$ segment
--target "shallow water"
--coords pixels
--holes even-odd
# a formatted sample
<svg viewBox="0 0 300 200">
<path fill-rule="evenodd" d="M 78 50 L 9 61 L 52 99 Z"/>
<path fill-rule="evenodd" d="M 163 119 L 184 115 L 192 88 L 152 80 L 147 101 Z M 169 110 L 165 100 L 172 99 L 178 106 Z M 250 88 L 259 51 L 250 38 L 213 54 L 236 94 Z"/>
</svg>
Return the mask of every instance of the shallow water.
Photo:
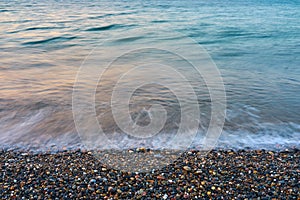
<svg viewBox="0 0 300 200">
<path fill-rule="evenodd" d="M 300 146 L 300 59 L 300 22 L 300 3 L 296 1 L 221 1 L 118 1 L 113 3 L 109 1 L 63 1 L 1 1 L 0 10 L 0 147 L 14 147 L 35 149 L 72 148 L 82 147 L 74 124 L 72 110 L 72 91 L 77 72 L 83 61 L 93 48 L 108 39 L 114 40 L 108 47 L 107 58 L 118 51 L 121 44 L 129 45 L 135 41 L 145 42 L 145 36 L 138 31 L 152 26 L 165 30 L 173 30 L 189 37 L 204 47 L 220 70 L 225 85 L 227 102 L 227 114 L 223 132 L 218 143 L 218 147 L 233 148 L 281 148 L 287 146 Z M 130 137 L 120 133 L 109 113 L 110 107 L 100 102 L 96 103 L 96 110 L 99 122 L 108 135 L 124 148 L 141 145 L 160 149 L 173 134 L 179 119 L 179 105 L 174 94 L 164 87 L 150 86 L 136 90 L 131 102 L 132 118 L 142 124 L 149 123 L 149 114 L 144 110 L 152 103 L 158 103 L 164 106 L 168 112 L 167 123 L 160 135 L 151 140 L 143 140 L 133 144 Z M 205 133 L 210 115 L 210 97 L 204 86 L 196 85 L 199 101 L 203 126 L 198 130 Z M 111 79 L 118 70 L 108 73 L 108 79 L 97 90 L 96 96 L 106 99 L 111 88 Z M 91 87 L 88 76 L 82 84 L 83 91 Z M 201 134 L 195 138 L 193 146 L 197 147 L 201 145 Z M 128 32 L 135 34 L 126 38 L 112 39 Z M 166 41 L 171 45 L 179 39 L 170 37 Z M 175 81 L 174 87 L 181 87 Z M 185 105 L 189 104 L 188 97 Z M 192 75 L 192 71 L 186 70 Z"/>
</svg>

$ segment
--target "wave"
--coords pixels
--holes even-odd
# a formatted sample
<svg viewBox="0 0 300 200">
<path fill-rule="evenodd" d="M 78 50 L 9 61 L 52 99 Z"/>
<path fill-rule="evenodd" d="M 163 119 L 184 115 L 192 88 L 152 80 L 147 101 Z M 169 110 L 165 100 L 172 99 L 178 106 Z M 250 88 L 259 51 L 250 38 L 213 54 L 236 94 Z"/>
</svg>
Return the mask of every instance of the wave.
<svg viewBox="0 0 300 200">
<path fill-rule="evenodd" d="M 142 39 L 145 37 L 141 36 L 137 36 L 135 37 L 128 37 L 115 40 L 116 43 L 126 42 L 130 42 Z"/>
<path fill-rule="evenodd" d="M 10 12 L 11 10 L 4 9 L 0 9 L 0 12 Z"/>
<path fill-rule="evenodd" d="M 87 149 L 84 142 L 80 138 L 73 126 L 72 119 L 65 120 L 66 116 L 61 116 L 54 120 L 55 115 L 61 115 L 46 108 L 43 108 L 38 111 L 32 111 L 33 114 L 25 116 L 26 120 L 20 121 L 8 128 L 3 127 L 3 122 L 8 121 L 12 122 L 11 118 L 17 118 L 16 114 L 13 114 L 10 119 L 2 119 L 2 125 L 0 137 L 0 148 L 9 149 L 18 149 L 36 151 L 54 151 L 66 149 Z M 261 130 L 255 133 L 245 129 L 233 130 L 224 130 L 217 142 L 215 148 L 218 149 L 262 149 L 279 150 L 287 148 L 300 148 L 300 124 L 288 123 L 280 124 L 261 124 Z M 165 147 L 170 147 L 170 141 L 175 144 L 171 149 L 184 150 L 188 147 L 179 146 L 182 142 L 182 138 L 178 141 L 174 141 L 175 133 L 158 133 L 155 137 L 148 139 L 138 139 L 124 133 L 116 132 L 104 134 L 105 138 L 99 137 L 90 144 L 88 148 L 97 149 L 126 149 L 144 147 L 154 149 L 169 149 Z M 194 138 L 184 138 L 192 142 L 189 148 L 201 150 L 204 146 L 204 137 L 205 133 L 200 130 Z M 108 139 L 109 143 L 102 144 Z"/>
<path fill-rule="evenodd" d="M 63 29 L 67 28 L 62 26 L 61 27 L 55 26 L 45 26 L 43 27 L 30 27 L 25 29 L 17 30 L 12 31 L 8 32 L 10 34 L 24 32 L 28 31 L 43 30 L 48 30 L 59 29 Z"/>
<path fill-rule="evenodd" d="M 261 124 L 260 130 L 255 133 L 250 132 L 246 130 L 224 131 L 220 138 L 216 147 L 218 148 L 233 149 L 269 149 L 273 150 L 286 148 L 291 147 L 295 147 L 300 148 L 300 124 L 289 123 L 275 124 L 265 123 L 267 124 Z"/>
<path fill-rule="evenodd" d="M 86 29 L 85 31 L 92 32 L 100 31 L 113 30 L 121 28 L 127 28 L 132 27 L 137 25 L 131 24 L 127 25 L 123 24 L 125 25 L 121 24 L 109 24 L 111 25 L 96 27 L 94 27 Z"/>
<path fill-rule="evenodd" d="M 77 38 L 76 36 L 66 37 L 60 36 L 58 37 L 54 37 L 46 39 L 36 41 L 32 41 L 21 43 L 24 45 L 34 45 L 43 44 L 56 41 L 61 41 L 59 42 L 65 41 L 69 41 Z"/>
<path fill-rule="evenodd" d="M 103 31 L 113 29 L 119 28 L 124 26 L 122 25 L 116 24 L 112 24 L 110 25 L 98 27 L 95 27 L 87 29 L 85 30 L 88 31 Z"/>
<path fill-rule="evenodd" d="M 170 21 L 166 20 L 153 20 L 150 22 L 155 23 L 168 23 Z"/>
<path fill-rule="evenodd" d="M 20 149 L 36 151 L 53 151 L 65 149 L 71 149 L 86 148 L 79 135 L 77 134 L 72 114 L 71 105 L 61 102 L 45 100 L 36 102 L 20 101 L 17 102 L 12 99 L 8 99 L 0 98 L 0 148 Z M 222 133 L 218 139 L 215 148 L 228 149 L 266 149 L 277 150 L 294 147 L 300 148 L 300 123 L 294 122 L 285 122 L 277 120 L 271 121 L 266 121 L 258 108 L 248 105 L 236 105 L 236 108 L 227 109 L 226 121 Z M 112 129 L 107 129 L 105 136 L 97 137 L 89 147 L 97 149 L 125 149 L 143 147 L 154 149 L 164 149 L 168 148 L 184 150 L 188 147 L 182 147 L 182 138 L 176 138 L 181 141 L 174 141 L 176 132 L 173 128 L 168 128 L 164 129 L 153 137 L 145 139 L 136 138 L 124 133 L 118 132 L 116 128 L 112 127 Z M 201 124 L 200 130 L 188 130 L 187 135 L 194 135 L 192 133 L 197 133 L 194 138 L 183 138 L 191 142 L 190 148 L 199 150 L 203 149 L 207 124 Z M 110 140 L 110 144 L 102 143 Z"/>
<path fill-rule="evenodd" d="M 252 134 L 241 132 L 231 132 L 233 133 L 224 132 L 217 142 L 215 149 L 232 149 L 236 150 L 247 149 L 258 149 L 281 150 L 287 148 L 300 148 L 300 133 L 295 134 L 277 135 L 271 132 L 256 134 Z M 67 132 L 54 137 L 44 134 L 36 135 L 33 137 L 27 132 L 28 136 L 9 133 L 10 134 L 1 135 L 0 149 L 17 149 L 35 151 L 53 151 L 67 149 L 88 149 L 75 132 Z M 173 136 L 170 134 L 162 134 L 154 140 L 155 139 L 146 141 L 133 139 L 127 135 L 122 133 L 113 133 L 108 136 L 110 138 L 111 144 L 104 147 L 98 146 L 102 143 L 96 142 L 93 149 L 105 150 L 110 149 L 128 149 L 142 147 L 149 148 L 157 150 L 166 149 L 168 142 L 172 141 Z M 194 138 L 192 145 L 187 148 L 184 148 L 180 146 L 173 146 L 172 149 L 177 150 L 195 149 L 202 150 L 204 146 L 203 142 L 205 138 L 202 136 L 198 136 Z M 22 136 L 23 140 L 16 141 L 11 139 L 12 136 L 18 137 Z M 104 138 L 99 138 L 99 142 Z M 30 126 L 30 123 L 26 124 Z M 178 144 L 178 141 L 174 142 Z M 20 127 L 19 131 L 21 131 Z"/>
<path fill-rule="evenodd" d="M 129 11 L 131 12 L 127 12 L 113 13 L 109 13 L 101 15 L 95 16 L 91 16 L 87 18 L 89 19 L 99 19 L 111 17 L 115 16 L 130 15 L 137 13 L 137 11 Z"/>
</svg>

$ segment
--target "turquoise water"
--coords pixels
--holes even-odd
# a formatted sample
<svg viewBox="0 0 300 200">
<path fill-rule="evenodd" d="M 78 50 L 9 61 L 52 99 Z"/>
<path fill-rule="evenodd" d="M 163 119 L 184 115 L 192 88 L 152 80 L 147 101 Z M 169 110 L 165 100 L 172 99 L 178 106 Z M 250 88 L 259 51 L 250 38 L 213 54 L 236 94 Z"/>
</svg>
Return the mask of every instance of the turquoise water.
<svg viewBox="0 0 300 200">
<path fill-rule="evenodd" d="M 300 1 L 294 1 L 222 1 L 112 1 L 92 1 L 1 1 L 0 8 L 0 143 L 1 147 L 13 147 L 37 149 L 66 147 L 71 148 L 81 146 L 73 121 L 72 106 L 72 90 L 77 71 L 86 57 L 94 47 L 106 40 L 128 32 L 132 34 L 129 39 L 114 40 L 107 54 L 108 58 L 112 52 L 118 52 L 119 44 L 125 41 L 130 45 L 130 40 L 139 41 L 146 37 L 137 30 L 156 27 L 170 32 L 176 31 L 192 39 L 206 49 L 220 71 L 225 85 L 227 102 L 226 120 L 223 133 L 219 140 L 218 146 L 228 148 L 278 148 L 300 146 L 300 26 Z M 178 103 L 175 96 L 161 88 L 156 88 L 150 91 L 146 89 L 139 92 L 136 99 L 139 105 L 144 105 L 150 97 L 168 107 L 169 123 L 163 130 L 164 134 L 172 134 L 175 126 L 171 123 L 178 122 Z M 157 139 L 133 144 L 129 138 L 118 132 L 110 116 L 103 115 L 110 107 L 96 106 L 100 121 L 107 133 L 116 137 L 126 147 L 142 145 L 154 148 L 164 147 L 164 140 Z M 204 127 L 209 119 L 209 96 L 205 90 L 199 91 Z M 110 87 L 109 80 L 97 94 L 101 97 L 106 95 Z M 88 77 L 82 86 L 82 91 L 90 87 Z M 133 115 L 139 113 L 142 106 L 134 106 Z M 168 38 L 170 45 L 179 38 Z M 200 145 L 197 138 L 193 144 L 196 147 Z M 150 119 L 146 117 L 140 119 L 142 123 Z M 153 93 L 146 98 L 142 97 L 149 93 Z"/>
</svg>

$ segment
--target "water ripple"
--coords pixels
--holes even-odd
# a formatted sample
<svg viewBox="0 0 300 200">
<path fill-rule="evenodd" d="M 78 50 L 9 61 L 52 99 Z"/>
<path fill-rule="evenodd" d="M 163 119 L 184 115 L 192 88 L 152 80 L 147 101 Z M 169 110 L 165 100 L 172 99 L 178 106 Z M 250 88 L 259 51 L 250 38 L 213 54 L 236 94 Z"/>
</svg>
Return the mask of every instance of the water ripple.
<svg viewBox="0 0 300 200">
<path fill-rule="evenodd" d="M 192 38 L 206 49 L 218 66 L 224 79 L 228 103 L 228 115 L 221 144 L 234 147 L 241 143 L 255 147 L 258 143 L 260 148 L 269 142 L 283 144 L 299 143 L 300 132 L 299 127 L 300 72 L 299 57 L 300 41 L 299 32 L 300 4 L 295 1 L 264 1 L 254 0 L 250 2 L 240 1 L 169 1 L 160 0 L 147 2 L 131 1 L 100 1 L 88 1 L 73 3 L 69 1 L 4 1 L 0 8 L 0 118 L 0 148 L 3 144 L 16 145 L 30 145 L 36 137 L 40 146 L 45 147 L 51 141 L 56 144 L 70 145 L 74 137 L 68 134 L 75 133 L 71 107 L 72 87 L 78 69 L 81 63 L 99 41 L 113 39 L 121 32 L 132 29 L 134 33 L 114 40 L 106 47 L 112 51 L 105 51 L 109 56 L 118 55 L 120 45 L 131 45 L 132 40 L 147 45 L 147 37 L 141 34 L 136 27 L 155 27 L 164 28 L 168 31 L 176 30 Z M 156 95 L 152 96 L 146 91 L 137 92 L 138 97 L 132 99 L 132 110 L 138 115 L 139 101 L 142 105 L 147 103 L 143 98 L 151 100 L 170 108 L 170 120 L 179 117 L 176 99 L 171 96 L 164 88 L 157 88 Z M 209 95 L 199 85 L 195 87 L 201 101 L 201 116 L 205 124 L 210 118 L 209 111 L 211 103 Z M 99 91 L 99 97 L 106 98 L 111 84 L 110 79 L 104 83 L 103 90 Z M 166 44 L 174 44 L 182 38 L 169 37 L 156 41 Z M 87 78 L 82 83 L 81 91 L 90 88 L 91 81 Z M 99 113 L 108 109 L 110 104 L 99 106 Z M 155 55 L 155 60 L 165 55 Z M 135 55 L 129 58 L 134 63 Z M 107 122 L 109 128 L 116 129 L 110 126 L 111 122 Z M 186 70 L 186 75 L 194 72 Z M 170 59 L 170 65 L 176 61 Z M 172 132 L 170 127 L 168 134 Z"/>
<path fill-rule="evenodd" d="M 122 27 L 125 27 L 122 25 L 116 24 L 112 24 L 110 25 L 98 27 L 95 27 L 87 29 L 86 31 L 103 31 L 107 30 L 114 29 Z"/>
<path fill-rule="evenodd" d="M 61 41 L 59 42 L 68 41 L 78 38 L 75 36 L 69 37 L 65 37 L 59 36 L 61 37 L 54 37 L 42 40 L 34 41 L 33 41 L 22 43 L 24 45 L 34 45 L 47 43 L 55 41 Z"/>
</svg>

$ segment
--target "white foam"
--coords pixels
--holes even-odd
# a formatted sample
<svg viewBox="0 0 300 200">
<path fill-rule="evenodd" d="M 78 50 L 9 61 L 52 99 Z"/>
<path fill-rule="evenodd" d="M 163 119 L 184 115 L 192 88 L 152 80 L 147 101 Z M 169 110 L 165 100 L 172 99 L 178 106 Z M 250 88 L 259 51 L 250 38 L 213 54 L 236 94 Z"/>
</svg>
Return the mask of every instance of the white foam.
<svg viewBox="0 0 300 200">
<path fill-rule="evenodd" d="M 255 149 L 278 149 L 288 147 L 300 148 L 300 124 L 293 122 L 263 122 L 259 115 L 260 111 L 250 106 L 240 107 L 240 112 L 228 110 L 227 115 L 227 120 L 230 124 L 225 127 L 216 145 L 216 148 L 235 149 L 242 149 L 246 148 Z M 59 133 L 50 134 L 57 129 L 55 128 L 68 123 L 64 121 L 59 122 L 49 125 L 47 119 L 52 117 L 53 112 L 47 108 L 31 113 L 16 121 L 16 113 L 12 113 L 4 117 L 0 121 L 0 148 L 15 148 L 38 151 L 85 148 L 73 126 L 63 129 Z M 152 138 L 142 139 L 138 139 L 123 133 L 114 132 L 106 135 L 111 144 L 102 144 L 101 138 L 97 141 L 91 141 L 95 144 L 89 146 L 99 149 L 107 148 L 118 149 L 125 149 L 143 147 L 154 149 L 165 149 L 166 147 L 174 149 L 183 149 L 187 148 L 180 145 L 183 139 L 189 140 L 192 138 L 180 138 L 180 141 L 172 141 L 174 145 L 170 147 L 170 141 L 174 139 L 175 133 L 160 133 Z M 202 129 L 193 140 L 190 148 L 199 149 L 203 148 L 203 145 L 205 132 Z M 36 126 L 42 126 L 37 129 L 32 129 Z M 240 124 L 238 120 L 243 120 Z"/>
</svg>

